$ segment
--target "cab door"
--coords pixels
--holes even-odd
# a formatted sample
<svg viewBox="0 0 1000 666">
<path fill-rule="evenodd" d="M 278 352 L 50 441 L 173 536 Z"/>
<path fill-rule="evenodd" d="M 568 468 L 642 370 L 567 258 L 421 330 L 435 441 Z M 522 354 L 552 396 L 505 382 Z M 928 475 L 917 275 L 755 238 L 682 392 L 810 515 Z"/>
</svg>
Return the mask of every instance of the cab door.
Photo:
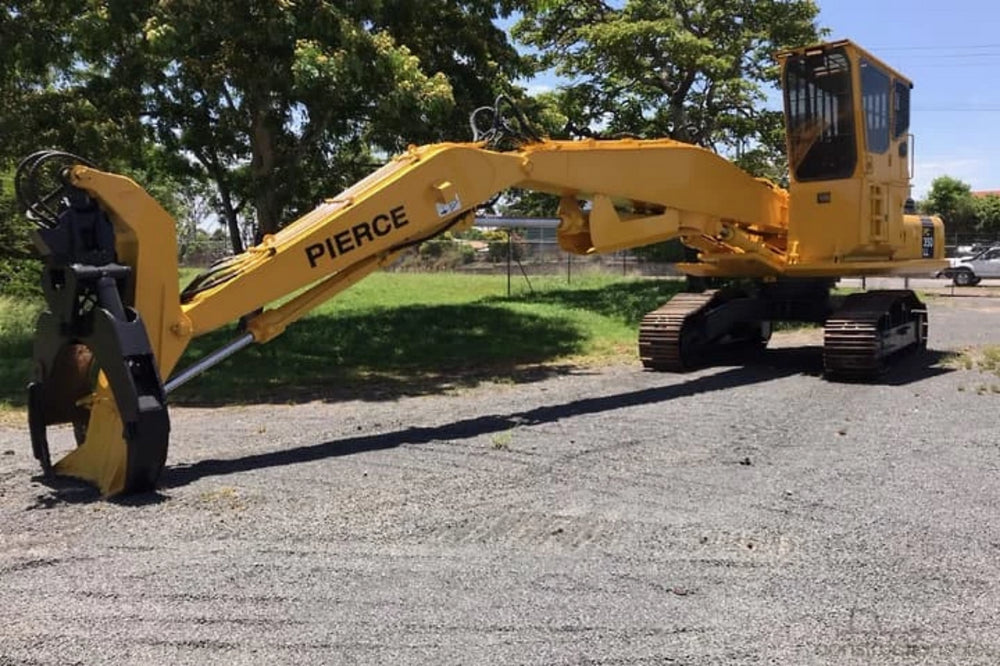
<svg viewBox="0 0 1000 666">
<path fill-rule="evenodd" d="M 859 63 L 862 111 L 864 120 L 864 217 L 860 242 L 874 248 L 885 248 L 900 242 L 903 227 L 902 222 L 904 204 L 909 195 L 908 140 L 908 102 L 909 84 L 894 77 L 892 73 L 872 59 L 861 57 Z"/>
</svg>

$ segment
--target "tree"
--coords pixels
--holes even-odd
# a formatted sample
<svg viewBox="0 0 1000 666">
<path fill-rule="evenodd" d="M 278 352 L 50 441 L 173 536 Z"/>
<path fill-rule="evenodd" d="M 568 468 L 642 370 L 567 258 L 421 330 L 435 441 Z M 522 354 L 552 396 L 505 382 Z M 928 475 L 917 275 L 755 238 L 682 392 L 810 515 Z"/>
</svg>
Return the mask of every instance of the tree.
<svg viewBox="0 0 1000 666">
<path fill-rule="evenodd" d="M 818 6 L 810 0 L 632 0 L 614 4 L 600 0 L 546 0 L 537 2 L 514 28 L 515 37 L 540 50 L 539 63 L 570 79 L 561 104 L 564 112 L 587 128 L 603 128 L 607 134 L 626 133 L 649 137 L 668 137 L 744 156 L 747 165 L 757 171 L 783 173 L 784 143 L 780 113 L 762 110 L 766 85 L 777 83 L 779 70 L 772 56 L 777 50 L 817 42 L 821 33 L 816 24 Z"/>
<path fill-rule="evenodd" d="M 406 134 L 396 149 L 401 149 L 410 143 L 470 140 L 469 115 L 476 108 L 493 104 L 499 94 L 521 95 L 511 82 L 534 73 L 531 59 L 520 54 L 511 42 L 506 32 L 496 26 L 495 21 L 529 5 L 531 0 L 503 0 L 499 2 L 492 0 L 431 1 L 425 0 L 393 0 L 377 3 L 372 26 L 386 31 L 400 44 L 405 45 L 419 60 L 423 71 L 443 73 L 450 85 L 455 103 L 448 114 L 438 123 L 414 123 L 406 128 Z"/>
<path fill-rule="evenodd" d="M 60 0 L 13 0 L 0 7 L 0 128 L 0 274 L 5 291 L 13 285 L 35 284 L 39 266 L 30 239 L 31 225 L 14 201 L 14 168 L 23 157 L 40 149 L 56 149 L 80 155 L 104 168 L 129 175 L 143 183 L 166 208 L 176 214 L 182 209 L 181 195 L 187 183 L 171 169 L 169 156 L 147 140 L 148 133 L 138 109 L 142 107 L 130 90 L 116 84 L 125 77 L 96 76 L 95 61 L 111 63 L 102 69 L 110 72 L 128 64 L 116 51 L 96 53 L 89 30 L 90 14 Z"/>
<path fill-rule="evenodd" d="M 528 66 L 492 20 L 519 7 L 518 1 L 378 0 L 338 3 L 325 0 L 221 0 L 212 4 L 193 0 L 107 0 L 76 5 L 55 0 L 11 0 L 0 12 L 0 132 L 4 138 L 0 166 L 10 165 L 2 157 L 48 146 L 82 154 L 108 169 L 124 171 L 161 190 L 197 180 L 212 184 L 214 211 L 229 227 L 235 251 L 241 251 L 240 232 L 250 221 L 262 233 L 273 233 L 281 224 L 370 172 L 375 165 L 415 141 L 469 139 L 468 112 L 510 89 L 512 79 L 528 73 Z M 181 192 L 175 208 L 191 197 Z"/>
<path fill-rule="evenodd" d="M 1000 233 L 1000 196 L 993 194 L 988 194 L 981 197 L 975 197 L 973 200 L 973 209 L 975 213 L 977 227 L 977 231 L 990 234 L 996 234 Z"/>
<path fill-rule="evenodd" d="M 927 199 L 920 205 L 925 212 L 941 216 L 946 224 L 946 228 L 949 233 L 966 233 L 974 231 L 976 227 L 976 211 L 974 198 L 971 193 L 970 185 L 958 179 L 946 175 L 933 179 Z"/>
<path fill-rule="evenodd" d="M 382 0 L 336 3 L 320 0 L 273 1 L 229 0 L 207 3 L 197 0 L 106 2 L 77 22 L 87 24 L 80 51 L 91 66 L 85 77 L 106 111 L 120 99 L 170 154 L 188 158 L 173 165 L 175 172 L 204 179 L 214 185 L 216 205 L 238 252 L 241 222 L 251 218 L 261 234 L 273 233 L 287 220 L 370 172 L 374 165 L 413 142 L 443 138 L 469 138 L 464 114 L 457 113 L 453 90 L 471 98 L 461 104 L 482 103 L 527 69 L 491 19 L 515 6 L 513 2 Z"/>
<path fill-rule="evenodd" d="M 40 294 L 40 264 L 34 260 L 30 240 L 30 223 L 17 213 L 13 195 L 13 169 L 0 169 L 0 293 L 11 295 Z"/>
<path fill-rule="evenodd" d="M 75 11 L 73 5 L 57 0 L 11 0 L 0 7 L 0 154 L 0 290 L 7 294 L 39 293 L 40 268 L 30 240 L 31 224 L 20 212 L 14 198 L 15 167 L 20 159 L 39 148 L 58 147 L 99 157 L 101 147 L 113 142 L 118 133 L 111 127 L 103 125 L 86 98 L 60 85 L 75 64 L 70 50 L 63 48 Z"/>
<path fill-rule="evenodd" d="M 88 3 L 84 8 L 56 0 L 12 0 L 0 8 L 0 120 L 0 161 L 9 166 L 28 153 L 41 148 L 51 148 L 78 153 L 99 164 L 117 168 L 145 163 L 149 155 L 141 112 L 141 98 L 122 71 L 135 70 L 134 59 L 122 48 L 113 48 L 105 34 L 93 29 L 110 10 L 105 3 Z M 114 7 L 128 4 L 114 1 Z"/>
<path fill-rule="evenodd" d="M 417 59 L 386 32 L 367 30 L 358 8 L 368 3 L 333 3 L 317 1 L 258 3 L 239 0 L 205 3 L 195 0 L 180 0 L 152 5 L 140 38 L 146 58 L 146 109 L 158 141 L 175 153 L 193 156 L 192 171 L 214 182 L 219 210 L 229 227 L 235 251 L 240 252 L 239 231 L 240 215 L 251 210 L 261 234 L 276 232 L 284 218 L 316 203 L 317 191 L 335 192 L 370 168 L 373 158 L 370 146 L 394 148 L 399 128 L 415 116 L 431 122 L 452 104 L 450 87 L 443 75 L 426 75 Z"/>
</svg>

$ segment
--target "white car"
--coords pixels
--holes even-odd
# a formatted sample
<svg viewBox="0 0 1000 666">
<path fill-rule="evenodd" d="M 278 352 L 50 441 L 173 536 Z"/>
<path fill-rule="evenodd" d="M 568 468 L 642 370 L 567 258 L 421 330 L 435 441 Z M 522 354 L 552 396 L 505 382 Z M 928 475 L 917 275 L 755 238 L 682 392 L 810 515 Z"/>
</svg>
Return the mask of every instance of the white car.
<svg viewBox="0 0 1000 666">
<path fill-rule="evenodd" d="M 949 267 L 940 272 L 939 276 L 951 278 L 956 286 L 969 286 L 978 284 L 984 278 L 1000 278 L 1000 246 L 995 246 L 986 249 L 975 255 L 958 257 L 949 259 Z"/>
</svg>

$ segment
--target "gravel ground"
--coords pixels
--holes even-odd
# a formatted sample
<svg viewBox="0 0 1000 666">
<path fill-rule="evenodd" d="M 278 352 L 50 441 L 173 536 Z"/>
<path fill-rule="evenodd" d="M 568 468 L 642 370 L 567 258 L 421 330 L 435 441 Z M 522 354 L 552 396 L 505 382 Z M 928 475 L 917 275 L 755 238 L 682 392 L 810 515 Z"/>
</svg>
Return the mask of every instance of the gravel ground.
<svg viewBox="0 0 1000 666">
<path fill-rule="evenodd" d="M 0 663 L 100 663 L 743 664 L 1000 663 L 1000 438 L 996 430 L 1000 377 L 942 364 L 943 351 L 999 341 L 1000 299 L 972 289 L 966 296 L 932 298 L 931 353 L 909 358 L 879 385 L 837 384 L 819 378 L 818 330 L 778 334 L 764 358 L 746 367 L 716 367 L 681 376 L 646 373 L 635 367 L 581 369 L 522 384 L 495 384 L 428 398 L 173 410 L 172 449 L 161 492 L 120 502 L 103 501 L 72 485 L 46 486 L 37 478 L 24 427 L 0 426 Z"/>
</svg>

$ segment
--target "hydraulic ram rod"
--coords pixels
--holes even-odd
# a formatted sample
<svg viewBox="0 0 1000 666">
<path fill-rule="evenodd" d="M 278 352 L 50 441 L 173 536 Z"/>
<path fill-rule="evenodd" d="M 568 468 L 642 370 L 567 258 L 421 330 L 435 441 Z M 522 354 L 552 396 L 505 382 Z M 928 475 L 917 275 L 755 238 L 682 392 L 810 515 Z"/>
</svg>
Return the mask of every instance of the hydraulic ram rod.
<svg viewBox="0 0 1000 666">
<path fill-rule="evenodd" d="M 250 345 L 254 341 L 254 337 L 251 333 L 246 334 L 210 354 L 169 379 L 164 386 L 165 392 L 169 393 L 195 377 L 225 360 L 237 352 Z"/>
</svg>

